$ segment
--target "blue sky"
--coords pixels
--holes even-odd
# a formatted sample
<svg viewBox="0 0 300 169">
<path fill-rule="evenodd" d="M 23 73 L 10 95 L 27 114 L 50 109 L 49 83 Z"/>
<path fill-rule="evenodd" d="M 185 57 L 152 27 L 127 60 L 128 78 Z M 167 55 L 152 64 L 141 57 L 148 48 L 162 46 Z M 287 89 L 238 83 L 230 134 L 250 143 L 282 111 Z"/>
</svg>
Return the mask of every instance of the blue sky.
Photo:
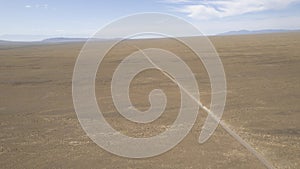
<svg viewBox="0 0 300 169">
<path fill-rule="evenodd" d="M 76 0 L 11 0 L 1 2 L 0 11 L 0 18 L 1 22 L 0 33 L 0 39 L 17 40 L 36 40 L 52 36 L 87 37 L 93 34 L 100 28 L 111 21 L 123 16 L 141 12 L 160 12 L 172 14 L 183 18 L 195 25 L 206 35 L 216 34 L 228 31 L 246 29 L 250 30 L 267 29 L 300 29 L 300 0 L 197 0 L 143 0 L 108 0 L 98 1 Z M 39 35 L 37 36 L 27 36 L 29 35 Z"/>
</svg>

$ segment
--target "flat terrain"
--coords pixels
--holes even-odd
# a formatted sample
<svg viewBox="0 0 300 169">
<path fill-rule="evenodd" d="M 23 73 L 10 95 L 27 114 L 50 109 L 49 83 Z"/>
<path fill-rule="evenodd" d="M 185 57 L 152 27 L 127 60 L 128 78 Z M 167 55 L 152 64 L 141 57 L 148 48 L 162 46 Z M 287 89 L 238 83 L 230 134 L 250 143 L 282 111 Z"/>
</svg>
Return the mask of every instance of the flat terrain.
<svg viewBox="0 0 300 169">
<path fill-rule="evenodd" d="M 0 168 L 99 168 L 116 169 L 143 168 L 152 169 L 165 168 L 169 169 L 230 168 L 266 168 L 249 151 L 242 146 L 223 129 L 219 126 L 213 136 L 203 144 L 198 144 L 198 138 L 206 115 L 201 109 L 195 125 L 185 139 L 173 149 L 161 155 L 145 159 L 131 159 L 118 157 L 98 147 L 85 133 L 80 125 L 73 107 L 72 96 L 72 74 L 76 59 L 84 43 L 46 44 L 10 44 L 0 43 Z M 222 118 L 230 127 L 274 165 L 275 168 L 300 168 L 300 77 L 300 33 L 285 33 L 279 34 L 210 37 L 218 52 L 223 63 L 227 79 L 227 98 L 225 111 Z M 165 130 L 175 119 L 179 110 L 180 96 L 178 87 L 157 70 L 148 70 L 141 73 L 135 78 L 131 85 L 131 100 L 138 109 L 145 110 L 149 107 L 148 96 L 149 92 L 156 88 L 163 89 L 168 97 L 167 109 L 158 120 L 148 124 L 136 124 L 129 121 L 119 115 L 111 100 L 110 91 L 111 75 L 118 64 L 128 55 L 136 50 L 132 45 L 136 45 L 141 48 L 156 47 L 167 49 L 182 57 L 190 67 L 197 78 L 202 102 L 209 107 L 210 99 L 210 85 L 208 76 L 200 61 L 183 45 L 171 39 L 153 39 L 151 40 L 134 40 L 122 42 L 110 51 L 99 68 L 96 81 L 96 90 L 98 103 L 107 121 L 116 129 L 127 135 L 137 137 L 147 137 L 155 135 Z"/>
</svg>

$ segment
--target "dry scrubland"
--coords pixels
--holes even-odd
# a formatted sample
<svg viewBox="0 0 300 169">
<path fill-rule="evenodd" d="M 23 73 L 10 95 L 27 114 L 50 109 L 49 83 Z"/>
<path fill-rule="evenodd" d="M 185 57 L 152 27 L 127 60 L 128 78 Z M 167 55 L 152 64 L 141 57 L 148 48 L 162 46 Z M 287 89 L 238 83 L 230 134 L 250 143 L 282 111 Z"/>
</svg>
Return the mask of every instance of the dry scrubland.
<svg viewBox="0 0 300 169">
<path fill-rule="evenodd" d="M 122 169 L 133 168 L 167 168 L 171 169 L 194 168 L 265 168 L 259 161 L 219 126 L 209 141 L 202 145 L 197 142 L 206 114 L 200 111 L 196 124 L 186 138 L 171 151 L 152 158 L 136 160 L 118 157 L 107 152 L 100 148 L 87 137 L 80 125 L 73 108 L 71 88 L 72 73 L 75 62 L 83 43 L 55 44 L 44 45 L 40 44 L 9 44 L 1 43 L 0 52 L 0 168 L 118 168 Z M 258 151 L 262 153 L 276 168 L 300 168 L 300 77 L 300 33 L 289 33 L 285 34 L 276 34 L 214 37 L 210 38 L 219 53 L 224 65 L 227 78 L 228 89 L 227 102 L 223 118 L 231 127 L 235 131 Z M 201 62 L 185 47 L 173 40 L 167 39 L 158 40 L 143 40 L 122 42 L 109 53 L 98 71 L 96 82 L 96 88 L 98 103 L 103 111 L 106 118 L 114 128 L 128 135 L 138 137 L 149 137 L 165 130 L 175 120 L 179 106 L 179 92 L 178 87 L 156 70 L 149 70 L 139 74 L 132 83 L 131 98 L 134 104 L 141 110 L 146 110 L 149 105 L 148 100 L 148 92 L 155 88 L 164 89 L 168 97 L 167 109 L 160 119 L 152 123 L 144 125 L 129 122 L 117 113 L 112 103 L 110 95 L 110 80 L 114 69 L 125 56 L 136 50 L 132 45 L 137 45 L 142 48 L 149 47 L 163 47 L 181 56 L 191 68 L 197 77 L 200 89 L 201 100 L 205 105 L 209 105 L 210 99 L 210 84 L 205 69 L 201 66 Z"/>
</svg>

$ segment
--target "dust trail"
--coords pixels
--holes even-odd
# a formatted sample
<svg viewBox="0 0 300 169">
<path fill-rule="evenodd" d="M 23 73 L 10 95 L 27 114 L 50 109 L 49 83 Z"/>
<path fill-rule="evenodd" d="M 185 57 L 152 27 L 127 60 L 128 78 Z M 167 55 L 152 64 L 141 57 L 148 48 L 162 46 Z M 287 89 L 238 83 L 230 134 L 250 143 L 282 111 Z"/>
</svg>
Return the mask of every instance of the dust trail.
<svg viewBox="0 0 300 169">
<path fill-rule="evenodd" d="M 248 143 L 240 137 L 237 133 L 230 129 L 228 125 L 226 124 L 224 120 L 220 120 L 219 124 L 220 124 L 221 127 L 235 139 L 242 145 L 258 159 L 266 168 L 270 169 L 274 169 L 273 165 L 264 157 L 258 152 Z M 206 113 L 212 116 L 215 121 L 218 121 L 218 119 L 214 114 L 213 112 L 212 112 L 206 107 L 196 98 L 191 94 L 180 84 L 172 77 L 158 66 L 150 59 L 148 55 L 145 54 L 143 50 L 134 45 L 132 46 L 139 50 L 154 67 L 160 71 L 167 77 L 176 84 L 182 90 L 194 100 Z"/>
</svg>

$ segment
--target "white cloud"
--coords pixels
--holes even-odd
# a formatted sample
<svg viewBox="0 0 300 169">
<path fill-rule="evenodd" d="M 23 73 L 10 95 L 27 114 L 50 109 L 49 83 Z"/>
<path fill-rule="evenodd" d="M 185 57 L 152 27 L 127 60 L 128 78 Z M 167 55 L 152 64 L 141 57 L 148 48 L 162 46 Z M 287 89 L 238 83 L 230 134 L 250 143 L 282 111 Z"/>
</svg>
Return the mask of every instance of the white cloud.
<svg viewBox="0 0 300 169">
<path fill-rule="evenodd" d="M 251 20 L 253 19 L 233 20 L 204 20 L 200 22 L 199 21 L 193 22 L 193 26 L 194 24 L 203 34 L 208 35 L 212 35 L 226 32 L 236 30 L 252 30 L 273 29 L 277 29 L 298 30 L 300 27 L 299 19 L 300 21 L 300 16 L 290 16 L 292 17 L 267 18 L 259 19 Z"/>
<path fill-rule="evenodd" d="M 170 3 L 182 3 L 191 2 L 191 0 L 163 0 L 163 2 Z"/>
<path fill-rule="evenodd" d="M 61 33 L 66 31 L 62 29 L 59 29 L 55 30 L 55 32 L 58 32 Z"/>
<path fill-rule="evenodd" d="M 194 1 L 184 0 L 167 0 L 170 4 L 174 4 L 179 2 L 183 2 L 180 7 L 176 6 L 175 9 L 179 12 L 186 13 L 189 17 L 199 19 L 220 18 L 239 15 L 252 12 L 256 12 L 270 10 L 275 10 L 282 9 L 295 2 L 300 2 L 300 0 L 206 0 L 198 1 L 192 0 Z"/>
<path fill-rule="evenodd" d="M 48 9 L 48 4 L 36 4 L 34 5 L 25 5 L 25 8 L 35 8 L 39 9 L 40 8 L 44 9 Z"/>
<path fill-rule="evenodd" d="M 36 4 L 35 7 L 38 8 L 42 8 L 47 9 L 48 8 L 48 4 Z"/>
</svg>

